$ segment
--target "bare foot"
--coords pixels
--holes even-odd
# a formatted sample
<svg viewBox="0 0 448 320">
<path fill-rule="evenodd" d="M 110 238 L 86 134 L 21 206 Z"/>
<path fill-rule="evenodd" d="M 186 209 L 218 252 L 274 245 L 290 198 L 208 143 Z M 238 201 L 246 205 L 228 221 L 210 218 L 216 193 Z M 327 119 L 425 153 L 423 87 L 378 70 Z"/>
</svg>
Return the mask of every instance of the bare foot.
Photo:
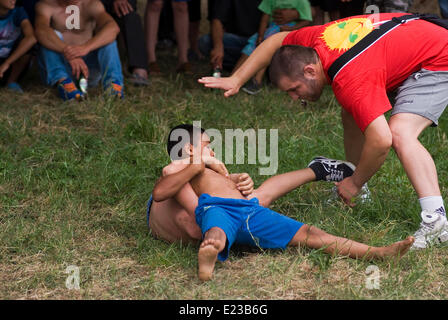
<svg viewBox="0 0 448 320">
<path fill-rule="evenodd" d="M 201 243 L 198 254 L 199 274 L 199 279 L 203 281 L 207 281 L 211 279 L 214 268 L 217 258 L 219 252 L 220 240 L 210 239 L 209 240 L 205 240 Z"/>
<path fill-rule="evenodd" d="M 391 257 L 400 257 L 400 258 L 409 250 L 413 243 L 414 243 L 415 239 L 413 236 L 409 236 L 404 240 L 397 242 L 385 247 L 381 248 L 380 257 L 384 258 Z"/>
</svg>

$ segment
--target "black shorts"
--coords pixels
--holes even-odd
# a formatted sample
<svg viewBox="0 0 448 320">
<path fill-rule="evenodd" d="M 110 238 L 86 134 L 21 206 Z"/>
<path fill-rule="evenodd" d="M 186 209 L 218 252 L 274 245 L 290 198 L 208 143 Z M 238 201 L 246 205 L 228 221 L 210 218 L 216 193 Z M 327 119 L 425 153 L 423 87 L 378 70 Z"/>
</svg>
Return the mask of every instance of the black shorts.
<svg viewBox="0 0 448 320">
<path fill-rule="evenodd" d="M 310 0 L 310 3 L 312 7 L 320 7 L 321 10 L 326 12 L 330 12 L 338 10 L 339 1 L 337 0 Z"/>
</svg>

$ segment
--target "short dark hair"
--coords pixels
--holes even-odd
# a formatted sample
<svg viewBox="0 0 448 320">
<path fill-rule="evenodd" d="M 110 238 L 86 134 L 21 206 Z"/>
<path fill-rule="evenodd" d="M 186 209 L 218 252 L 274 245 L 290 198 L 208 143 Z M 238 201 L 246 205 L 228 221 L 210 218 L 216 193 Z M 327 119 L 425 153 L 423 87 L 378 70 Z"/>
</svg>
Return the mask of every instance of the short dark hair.
<svg viewBox="0 0 448 320">
<path fill-rule="evenodd" d="M 316 52 L 313 48 L 296 45 L 284 45 L 277 50 L 272 58 L 269 70 L 269 77 L 272 83 L 277 87 L 281 78 L 285 76 L 293 80 L 298 80 L 304 78 L 303 70 L 306 65 L 318 63 L 318 56 Z"/>
<path fill-rule="evenodd" d="M 179 145 L 180 148 L 183 148 L 187 142 L 195 146 L 198 140 L 197 137 L 194 137 L 194 132 L 200 132 L 201 134 L 205 132 L 204 128 L 194 126 L 191 124 L 180 124 L 170 130 L 168 137 L 167 146 L 167 151 L 169 155 L 172 160 L 178 160 L 182 158 L 182 149 L 178 151 L 177 155 L 172 155 L 171 152 L 174 146 L 178 145 L 178 144 L 182 143 L 182 145 Z M 188 134 L 189 138 L 188 140 L 184 139 L 183 140 L 184 136 L 178 136 L 172 138 L 172 134 L 177 130 L 184 130 L 184 132 Z"/>
</svg>

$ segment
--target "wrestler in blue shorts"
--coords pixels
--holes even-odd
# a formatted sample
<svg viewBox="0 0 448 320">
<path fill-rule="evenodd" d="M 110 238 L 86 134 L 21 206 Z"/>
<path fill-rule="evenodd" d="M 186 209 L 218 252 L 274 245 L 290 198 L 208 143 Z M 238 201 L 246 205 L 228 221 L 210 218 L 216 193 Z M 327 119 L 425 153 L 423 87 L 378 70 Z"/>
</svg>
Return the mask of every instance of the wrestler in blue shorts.
<svg viewBox="0 0 448 320">
<path fill-rule="evenodd" d="M 209 230 L 214 227 L 218 227 L 222 229 L 226 235 L 227 239 L 226 246 L 218 255 L 219 261 L 225 261 L 228 257 L 229 250 L 234 243 L 251 245 L 264 249 L 285 249 L 288 244 L 301 227 L 303 223 L 294 220 L 267 208 L 260 206 L 257 198 L 252 198 L 251 200 L 213 197 L 207 194 L 202 194 L 199 198 L 198 206 L 195 211 L 196 215 L 196 220 L 202 231 L 203 235 Z"/>
</svg>

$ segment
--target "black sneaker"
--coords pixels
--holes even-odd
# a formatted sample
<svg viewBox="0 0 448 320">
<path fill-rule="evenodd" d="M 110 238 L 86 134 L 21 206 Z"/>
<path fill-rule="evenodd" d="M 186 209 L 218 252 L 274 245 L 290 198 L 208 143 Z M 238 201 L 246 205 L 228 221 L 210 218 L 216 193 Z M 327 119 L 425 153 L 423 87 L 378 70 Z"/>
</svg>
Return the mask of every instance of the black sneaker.
<svg viewBox="0 0 448 320">
<path fill-rule="evenodd" d="M 355 167 L 352 163 L 323 157 L 320 156 L 313 159 L 307 166 L 312 169 L 316 175 L 316 181 L 320 180 L 338 182 L 352 175 L 355 169 Z"/>
<path fill-rule="evenodd" d="M 242 90 L 248 94 L 253 95 L 255 95 L 259 93 L 262 89 L 261 84 L 257 83 L 253 78 L 247 82 L 242 88 Z"/>
</svg>

